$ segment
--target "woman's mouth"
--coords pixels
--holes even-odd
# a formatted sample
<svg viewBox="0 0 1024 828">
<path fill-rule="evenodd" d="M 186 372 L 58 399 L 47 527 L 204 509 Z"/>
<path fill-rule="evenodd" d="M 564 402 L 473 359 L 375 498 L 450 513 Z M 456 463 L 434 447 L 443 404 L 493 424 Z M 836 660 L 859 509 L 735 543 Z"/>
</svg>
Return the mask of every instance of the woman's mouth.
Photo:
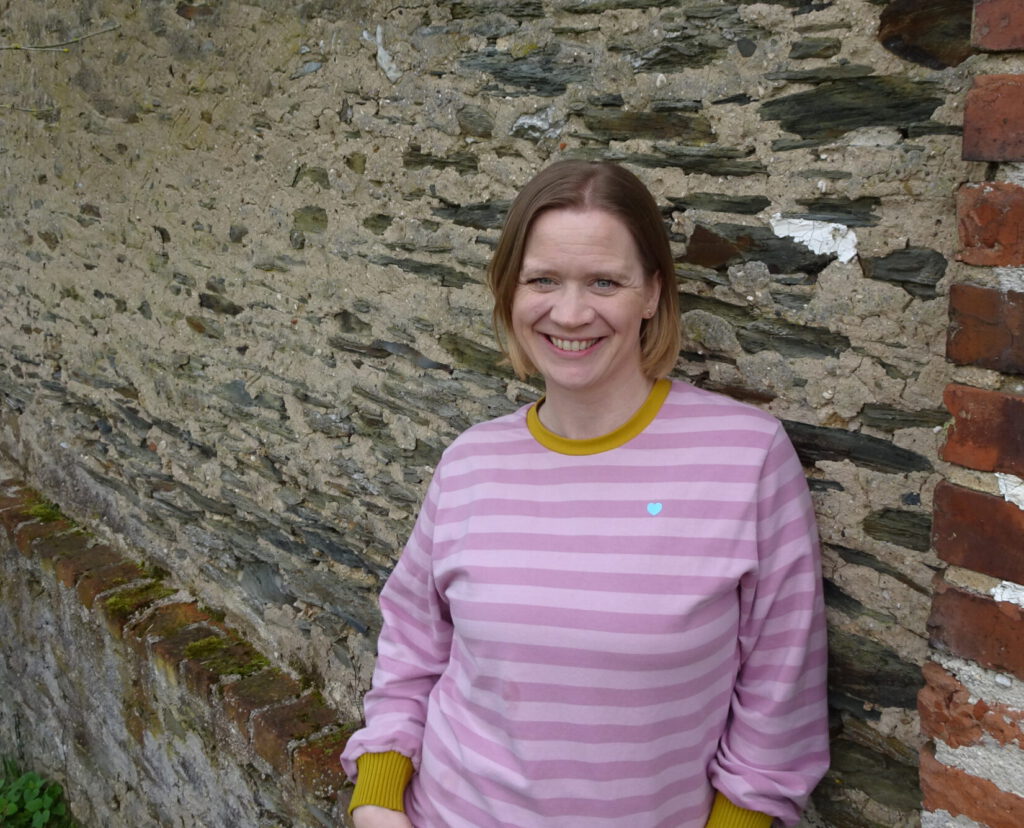
<svg viewBox="0 0 1024 828">
<path fill-rule="evenodd" d="M 548 336 L 548 340 L 558 349 L 563 351 L 576 352 L 583 351 L 593 346 L 599 339 L 574 340 L 557 338 L 558 337 Z"/>
</svg>

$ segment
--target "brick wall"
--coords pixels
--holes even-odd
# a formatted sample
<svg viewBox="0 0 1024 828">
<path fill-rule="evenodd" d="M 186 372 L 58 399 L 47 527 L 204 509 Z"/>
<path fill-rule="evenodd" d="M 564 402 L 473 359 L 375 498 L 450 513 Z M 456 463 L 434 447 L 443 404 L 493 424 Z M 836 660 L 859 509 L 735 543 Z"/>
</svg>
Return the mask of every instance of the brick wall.
<svg viewBox="0 0 1024 828">
<path fill-rule="evenodd" d="M 923 733 L 931 740 L 922 750 L 920 770 L 925 826 L 980 824 L 992 828 L 1016 828 L 1024 823 L 1024 585 L 1024 408 L 1024 300 L 1018 268 L 1024 267 L 1024 192 L 1019 165 L 1024 159 L 1024 74 L 997 73 L 976 75 L 964 106 L 963 158 L 986 163 L 986 181 L 961 185 L 956 197 L 962 262 L 978 266 L 965 281 L 951 286 L 947 356 L 954 364 L 988 369 L 989 388 L 954 382 L 947 387 L 943 400 L 954 419 L 941 452 L 950 479 L 936 487 L 933 506 L 934 549 L 949 568 L 937 575 L 928 627 L 934 656 L 924 667 L 926 683 L 918 698 Z M 974 11 L 973 40 L 978 48 L 995 52 L 1024 52 L 1024 6 L 1012 0 L 977 0 Z"/>
</svg>

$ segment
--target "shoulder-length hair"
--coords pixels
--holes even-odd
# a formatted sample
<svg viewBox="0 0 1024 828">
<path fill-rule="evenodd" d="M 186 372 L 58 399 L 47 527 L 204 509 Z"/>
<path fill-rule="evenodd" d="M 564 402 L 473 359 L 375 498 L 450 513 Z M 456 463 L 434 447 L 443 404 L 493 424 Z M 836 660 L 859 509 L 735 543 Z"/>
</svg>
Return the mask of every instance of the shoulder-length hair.
<svg viewBox="0 0 1024 828">
<path fill-rule="evenodd" d="M 488 269 L 488 283 L 494 298 L 493 320 L 499 344 L 519 377 L 524 378 L 536 370 L 513 335 L 511 315 L 526 243 L 533 223 L 542 212 L 554 209 L 601 210 L 618 217 L 634 238 L 647 278 L 658 278 L 660 289 L 658 304 L 652 317 L 643 321 L 641 327 L 641 368 L 649 379 L 665 377 L 676 363 L 680 346 L 680 325 L 674 264 L 664 221 L 653 197 L 642 182 L 630 171 L 614 163 L 567 160 L 554 163 L 542 170 L 524 186 L 512 204 Z"/>
</svg>

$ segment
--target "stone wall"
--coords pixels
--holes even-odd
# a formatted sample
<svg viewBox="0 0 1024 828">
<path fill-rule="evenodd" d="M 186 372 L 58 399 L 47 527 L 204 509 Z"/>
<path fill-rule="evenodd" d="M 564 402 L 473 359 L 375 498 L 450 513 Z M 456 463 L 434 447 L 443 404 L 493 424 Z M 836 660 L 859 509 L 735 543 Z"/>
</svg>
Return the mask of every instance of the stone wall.
<svg viewBox="0 0 1024 828">
<path fill-rule="evenodd" d="M 111 828 L 198 826 L 224 828 L 328 828 L 342 824 L 346 796 L 336 754 L 353 728 L 325 704 L 320 693 L 274 668 L 212 610 L 200 606 L 185 591 L 170 586 L 166 574 L 127 558 L 68 520 L 35 492 L 4 476 L 0 466 L 0 688 L 0 750 L 18 746 L 21 759 L 36 770 L 61 781 L 76 818 L 84 825 Z"/>
<path fill-rule="evenodd" d="M 947 363 L 944 346 L 950 283 L 995 280 L 956 260 L 956 187 L 985 178 L 986 164 L 961 160 L 962 105 L 973 74 L 1015 58 L 978 54 L 970 42 L 971 2 L 611 0 L 311 0 L 296 4 L 101 0 L 47 3 L 0 0 L 0 188 L 0 446 L 36 487 L 111 546 L 132 550 L 227 619 L 282 668 L 313 677 L 341 718 L 355 718 L 372 667 L 376 592 L 400 551 L 439 451 L 462 428 L 537 398 L 539 385 L 516 380 L 498 359 L 482 275 L 508 201 L 536 170 L 555 158 L 612 158 L 627 164 L 651 186 L 672 232 L 687 336 L 674 376 L 760 404 L 783 419 L 806 466 L 821 523 L 830 618 L 835 761 L 815 800 L 824 823 L 836 826 L 904 826 L 918 821 L 916 696 L 925 659 L 933 573 L 943 565 L 930 547 L 933 493 L 944 472 L 942 391 L 952 381 L 994 391 L 1003 381 L 990 367 Z"/>
</svg>

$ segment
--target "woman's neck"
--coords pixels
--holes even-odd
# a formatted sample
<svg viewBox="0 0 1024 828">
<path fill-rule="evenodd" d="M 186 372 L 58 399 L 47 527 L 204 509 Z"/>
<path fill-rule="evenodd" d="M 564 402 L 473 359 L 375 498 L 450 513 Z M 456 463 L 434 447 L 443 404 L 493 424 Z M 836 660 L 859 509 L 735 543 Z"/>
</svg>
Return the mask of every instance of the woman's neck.
<svg viewBox="0 0 1024 828">
<path fill-rule="evenodd" d="M 645 402 L 653 386 L 653 382 L 640 374 L 629 388 L 622 389 L 610 399 L 606 391 L 596 391 L 590 395 L 584 391 L 568 391 L 561 389 L 550 389 L 537 413 L 542 424 L 552 432 L 568 439 L 592 439 L 610 433 L 628 421 Z"/>
</svg>

